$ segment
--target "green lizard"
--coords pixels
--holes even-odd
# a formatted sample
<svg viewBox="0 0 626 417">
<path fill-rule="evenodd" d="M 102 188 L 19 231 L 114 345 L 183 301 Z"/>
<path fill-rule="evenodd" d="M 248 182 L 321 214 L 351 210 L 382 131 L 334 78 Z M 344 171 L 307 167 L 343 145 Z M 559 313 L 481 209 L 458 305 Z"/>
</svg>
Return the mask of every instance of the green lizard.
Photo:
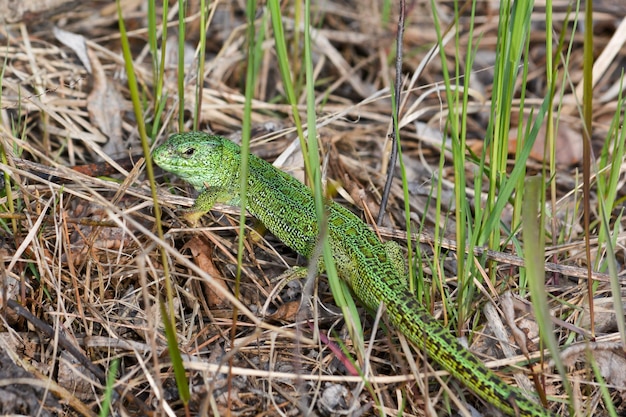
<svg viewBox="0 0 626 417">
<path fill-rule="evenodd" d="M 347 282 L 358 299 L 370 309 L 376 310 L 382 302 L 391 323 L 411 341 L 480 397 L 511 416 L 556 416 L 543 407 L 538 400 L 530 400 L 518 389 L 508 385 L 459 343 L 457 339 L 437 321 L 409 290 L 404 276 L 391 254 L 364 222 L 347 209 L 331 201 L 328 208 L 328 235 L 340 277 Z M 216 202 L 232 205 L 239 205 L 239 177 L 241 158 L 240 147 L 225 138 L 200 132 L 173 134 L 164 144 L 153 150 L 152 158 L 158 166 L 181 177 L 201 192 L 188 216 L 194 221 L 210 210 Z M 252 154 L 249 160 L 249 172 L 247 194 L 247 211 L 259 220 L 278 238 L 297 252 L 307 257 L 312 255 L 318 239 L 318 228 L 312 195 L 309 189 L 297 180 Z"/>
</svg>

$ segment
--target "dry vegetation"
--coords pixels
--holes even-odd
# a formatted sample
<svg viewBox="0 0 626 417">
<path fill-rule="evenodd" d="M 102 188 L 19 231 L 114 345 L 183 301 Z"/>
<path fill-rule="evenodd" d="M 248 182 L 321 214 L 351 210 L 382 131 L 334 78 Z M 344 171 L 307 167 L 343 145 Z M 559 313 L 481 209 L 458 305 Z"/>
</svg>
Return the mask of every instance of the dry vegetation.
<svg viewBox="0 0 626 417">
<path fill-rule="evenodd" d="M 158 302 L 166 298 L 162 263 L 154 230 L 153 210 L 123 66 L 115 4 L 75 1 L 58 9 L 34 10 L 0 27 L 3 65 L 0 137 L 7 157 L 2 166 L 13 193 L 2 192 L 2 314 L 0 340 L 0 412 L 30 415 L 96 415 L 102 404 L 104 379 L 114 359 L 120 359 L 112 410 L 113 415 L 185 415 L 174 380 Z M 291 284 L 271 303 L 269 318 L 260 314 L 278 276 L 287 266 L 304 262 L 272 237 L 246 241 L 238 320 L 233 324 L 233 298 L 222 289 L 233 289 L 237 242 L 237 211 L 222 209 L 205 219 L 206 228 L 187 229 L 176 208 L 191 204 L 189 189 L 159 171 L 158 184 L 180 184 L 182 189 L 160 186 L 172 274 L 178 340 L 192 390 L 189 413 L 216 415 L 342 415 L 426 415 L 425 401 L 434 404 L 441 416 L 461 406 L 491 411 L 451 378 L 414 380 L 430 369 L 414 351 L 401 348 L 396 332 L 379 330 L 372 336 L 373 317 L 364 313 L 367 356 L 359 360 L 324 279 L 302 294 L 300 283 Z M 391 102 L 388 88 L 394 76 L 392 53 L 396 34 L 396 9 L 387 25 L 382 23 L 380 2 L 326 2 L 320 2 L 312 15 L 317 30 L 314 42 L 321 144 L 327 163 L 327 175 L 342 202 L 356 210 L 371 225 L 378 209 L 386 164 Z M 433 196 L 447 109 L 438 86 L 442 79 L 440 58 L 432 59 L 414 83 L 411 78 L 436 40 L 428 2 L 409 2 L 404 61 L 406 104 L 401 113 L 402 143 L 409 179 L 412 221 L 430 231 L 437 223 L 453 241 L 453 164 L 446 158 L 441 194 Z M 569 66 L 558 74 L 565 87 L 557 142 L 558 186 L 554 209 L 558 232 L 545 260 L 571 267 L 568 274 L 548 272 L 553 314 L 561 319 L 556 328 L 561 347 L 581 339 L 589 325 L 580 201 L 581 119 L 571 91 L 581 82 L 582 34 L 577 32 Z M 242 125 L 245 69 L 245 16 L 238 2 L 220 2 L 209 26 L 200 128 L 236 138 Z M 513 347 L 525 338 L 509 338 L 511 324 L 525 329 L 529 341 L 537 342 L 536 327 L 523 298 L 496 296 L 511 288 L 516 295 L 517 260 L 496 254 L 497 280 L 476 297 L 474 315 L 454 329 L 474 330 L 471 349 L 491 365 L 503 367 L 508 382 L 536 391 L 530 379 L 506 367 L 524 360 L 521 349 L 504 353 L 492 330 L 501 327 Z M 589 363 L 593 356 L 609 387 L 608 393 L 618 412 L 625 413 L 626 360 L 619 339 L 607 275 L 598 274 L 595 318 L 598 341 L 591 349 L 564 353 L 579 410 L 589 415 L 602 415 L 605 409 Z M 290 108 L 284 102 L 272 43 L 267 40 L 253 106 L 253 153 L 272 161 L 281 153 L 284 166 L 297 172 L 302 157 L 288 147 L 295 138 Z M 626 62 L 622 6 L 599 3 L 594 28 L 598 56 L 611 41 L 617 42 L 616 53 L 598 75 L 595 88 L 593 149 L 601 150 L 616 108 L 620 74 Z M 497 2 L 479 2 L 476 33 L 482 37 L 472 73 L 472 99 L 467 117 L 471 149 L 480 154 L 488 120 L 498 18 Z M 144 95 L 149 132 L 154 123 L 152 66 L 147 46 L 144 2 L 126 1 L 122 7 L 133 45 L 134 67 Z M 176 17 L 172 6 L 165 87 L 168 97 L 155 140 L 159 143 L 177 127 Z M 541 7 L 534 16 L 527 106 L 533 107 L 545 96 L 545 37 Z M 186 58 L 190 64 L 185 87 L 185 111 L 193 115 L 196 80 L 193 57 L 198 35 L 197 5 L 190 1 Z M 401 238 L 405 225 L 401 181 L 395 181 L 383 236 Z M 624 268 L 623 195 L 620 190 L 611 223 L 616 235 L 618 272 Z M 557 372 L 547 366 L 540 382 L 552 399 L 565 395 Z M 455 251 L 450 251 L 444 264 L 449 295 L 455 297 Z M 438 10 L 447 25 L 453 15 L 452 2 L 438 2 Z M 351 359 L 366 367 L 368 385 L 352 373 Z M 529 172 L 540 171 L 544 147 L 537 145 Z M 597 210 L 592 211 L 592 256 L 605 250 L 595 244 Z M 437 291 L 431 310 L 444 320 Z M 555 22 L 564 20 L 566 4 L 555 7 Z M 435 216 L 434 199 L 441 201 L 446 218 Z M 482 310 L 490 296 L 502 310 Z M 461 44 L 467 44 L 465 17 L 460 23 Z M 473 188 L 474 165 L 467 165 L 468 187 Z M 421 251 L 426 258 L 432 245 L 425 234 Z M 553 401 L 554 411 L 567 416 L 567 407 Z M 530 357 L 537 358 L 538 345 L 527 342 Z M 288 37 L 293 37 L 293 24 L 287 24 Z M 447 55 L 460 53 L 450 44 Z M 57 28 L 80 37 L 73 40 Z"/>
</svg>

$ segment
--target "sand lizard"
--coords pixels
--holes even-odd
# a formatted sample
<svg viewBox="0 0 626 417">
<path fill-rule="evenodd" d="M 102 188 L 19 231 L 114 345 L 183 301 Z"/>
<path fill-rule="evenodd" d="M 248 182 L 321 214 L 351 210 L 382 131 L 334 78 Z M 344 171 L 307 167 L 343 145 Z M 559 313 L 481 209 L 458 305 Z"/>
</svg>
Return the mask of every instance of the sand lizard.
<svg viewBox="0 0 626 417">
<path fill-rule="evenodd" d="M 529 399 L 518 389 L 508 385 L 468 350 L 428 312 L 409 290 L 404 273 L 394 261 L 394 257 L 364 222 L 346 208 L 334 202 L 328 202 L 328 237 L 340 277 L 347 282 L 358 299 L 370 309 L 376 310 L 382 302 L 391 323 L 411 341 L 480 397 L 511 416 L 555 416 L 538 401 Z M 239 194 L 241 153 L 239 146 L 222 137 L 200 132 L 191 132 L 173 135 L 153 151 L 152 158 L 158 166 L 182 178 L 201 192 L 192 209 L 192 218 L 196 219 L 210 210 L 216 202 L 235 206 L 240 204 Z M 247 211 L 259 220 L 278 238 L 297 252 L 309 258 L 312 254 L 319 238 L 313 197 L 309 189 L 297 180 L 254 155 L 250 155 L 247 195 Z"/>
</svg>

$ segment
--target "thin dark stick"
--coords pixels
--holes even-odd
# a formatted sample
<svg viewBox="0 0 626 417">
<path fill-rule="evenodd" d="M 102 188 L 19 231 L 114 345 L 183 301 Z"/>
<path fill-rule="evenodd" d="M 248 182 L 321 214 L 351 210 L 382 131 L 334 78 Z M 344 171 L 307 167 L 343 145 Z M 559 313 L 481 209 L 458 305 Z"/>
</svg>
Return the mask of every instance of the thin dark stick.
<svg viewBox="0 0 626 417">
<path fill-rule="evenodd" d="M 583 215 L 585 247 L 585 253 L 587 261 L 587 265 L 588 277 L 587 282 L 588 300 L 593 300 L 593 282 L 591 278 L 592 268 L 592 264 L 590 242 L 590 217 L 591 207 L 590 200 L 591 156 L 592 117 L 593 111 L 592 106 L 593 88 L 592 81 L 593 53 L 593 31 L 591 28 L 593 24 L 593 0 L 586 0 L 585 23 L 585 38 L 583 55 L 584 55 L 583 63 L 584 67 L 583 74 L 583 127 L 582 131 L 583 149 Z M 590 331 L 593 342 L 595 338 L 594 302 L 588 302 L 590 322 Z"/>
<path fill-rule="evenodd" d="M 403 37 L 406 7 L 405 0 L 400 0 L 400 12 L 398 20 L 398 28 L 396 40 L 396 66 L 394 92 L 395 98 L 395 102 L 392 116 L 393 120 L 393 124 L 391 137 L 392 143 L 392 148 L 388 167 L 388 171 L 386 181 L 381 200 L 380 208 L 377 219 L 377 225 L 381 225 L 383 219 L 391 188 L 394 175 L 394 170 L 398 153 L 399 132 L 397 131 L 399 116 L 400 99 L 401 95 L 402 71 L 403 43 Z"/>
</svg>

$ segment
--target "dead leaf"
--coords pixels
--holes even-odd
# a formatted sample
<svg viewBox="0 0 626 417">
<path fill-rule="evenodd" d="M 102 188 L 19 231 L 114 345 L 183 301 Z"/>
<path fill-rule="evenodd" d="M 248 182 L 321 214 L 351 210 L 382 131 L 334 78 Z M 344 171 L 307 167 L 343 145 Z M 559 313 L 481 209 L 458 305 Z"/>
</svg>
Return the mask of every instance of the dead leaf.
<svg viewBox="0 0 626 417">
<path fill-rule="evenodd" d="M 606 298 L 601 298 L 593 299 L 594 307 L 594 329 L 596 333 L 610 333 L 618 330 L 616 311 L 612 298 L 604 297 Z M 585 307 L 583 311 L 583 315 L 579 326 L 585 329 L 590 329 L 590 323 L 589 308 Z"/>
<path fill-rule="evenodd" d="M 276 312 L 272 314 L 268 317 L 272 320 L 279 321 L 292 322 L 296 321 L 296 317 L 300 307 L 300 301 L 293 301 L 285 303 L 279 306 Z"/>
<path fill-rule="evenodd" d="M 92 72 L 92 68 L 89 59 L 86 44 L 85 38 L 81 35 L 76 34 L 61 29 L 55 26 L 53 29 L 53 32 L 57 40 L 74 51 L 83 65 L 87 70 L 90 74 Z"/>
<path fill-rule="evenodd" d="M 26 16 L 29 21 L 36 21 L 46 16 L 49 17 L 65 11 L 73 5 L 76 5 L 80 2 L 73 0 L 48 0 L 44 1 L 40 0 L 0 0 L 0 10 L 3 10 L 0 14 L 0 22 L 15 23 L 23 20 Z"/>
<path fill-rule="evenodd" d="M 555 154 L 556 164 L 559 166 L 567 167 L 579 164 L 582 159 L 582 138 L 581 134 L 568 127 L 567 125 L 562 124 L 557 128 L 559 129 L 555 138 Z M 545 143 L 546 128 L 544 123 L 540 128 L 535 141 L 531 149 L 530 158 L 540 162 L 544 160 L 550 160 L 544 149 Z M 510 129 L 508 150 L 511 154 L 515 152 L 518 136 L 518 127 Z"/>
<path fill-rule="evenodd" d="M 70 391 L 79 399 L 86 401 L 92 398 L 93 394 L 93 387 L 96 383 L 95 378 L 92 373 L 79 363 L 77 359 L 65 351 L 61 352 L 58 368 L 58 376 L 59 384 Z"/>
<path fill-rule="evenodd" d="M 94 52 L 87 50 L 93 70 L 93 88 L 88 97 L 87 103 L 87 107 L 91 122 L 109 139 L 103 147 L 104 152 L 109 155 L 117 155 L 123 153 L 126 147 L 122 137 L 122 115 L 124 103 L 124 99 L 118 91 L 115 84 L 108 79 L 104 70 L 99 60 Z"/>
<path fill-rule="evenodd" d="M 204 239 L 198 236 L 195 236 L 185 244 L 183 248 L 188 248 L 191 252 L 195 264 L 204 271 L 213 277 L 216 283 L 226 290 L 230 291 L 223 276 L 215 266 L 212 259 L 212 246 Z M 218 292 L 206 284 L 206 289 L 205 294 L 209 307 L 214 308 L 220 308 L 226 305 L 226 299 Z"/>
<path fill-rule="evenodd" d="M 338 384 L 328 384 L 323 391 L 317 406 L 324 414 L 331 414 L 338 415 L 347 413 L 347 411 L 352 403 L 352 396 L 350 391 L 345 386 Z"/>
<path fill-rule="evenodd" d="M 98 222 L 109 220 L 109 216 L 104 207 L 93 202 L 80 202 L 75 205 L 73 205 L 71 211 L 66 214 L 67 218 L 78 219 L 90 219 L 92 223 L 88 224 L 68 223 L 68 228 L 71 233 L 70 237 L 71 251 L 62 255 L 63 262 L 70 262 L 74 265 L 80 265 L 88 254 L 92 256 L 98 251 L 93 251 L 95 248 L 106 252 L 108 250 L 116 251 L 123 247 L 132 243 L 132 234 L 120 227 L 102 227 L 98 225 Z M 49 259 L 53 259 L 52 254 Z"/>
<path fill-rule="evenodd" d="M 626 356 L 623 351 L 617 349 L 613 350 L 601 350 L 592 352 L 593 356 L 596 361 L 602 376 L 608 384 L 618 387 L 622 387 L 621 392 L 622 399 L 626 401 Z"/>
</svg>

